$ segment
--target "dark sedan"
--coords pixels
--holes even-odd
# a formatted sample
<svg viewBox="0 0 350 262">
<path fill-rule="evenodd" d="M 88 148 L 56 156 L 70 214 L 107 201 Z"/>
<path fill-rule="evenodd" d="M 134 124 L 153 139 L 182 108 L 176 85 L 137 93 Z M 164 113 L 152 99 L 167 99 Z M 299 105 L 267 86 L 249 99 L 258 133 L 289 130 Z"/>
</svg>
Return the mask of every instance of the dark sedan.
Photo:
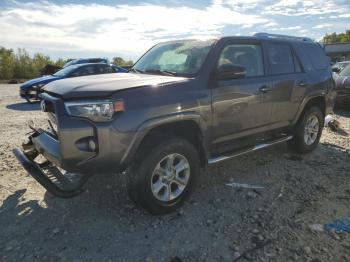
<svg viewBox="0 0 350 262">
<path fill-rule="evenodd" d="M 114 65 L 105 64 L 101 63 L 87 63 L 81 64 L 71 65 L 60 70 L 52 75 L 48 75 L 33 79 L 28 81 L 24 83 L 20 86 L 20 96 L 25 99 L 30 103 L 39 100 L 39 96 L 42 87 L 51 82 L 61 79 L 75 77 L 90 75 L 104 74 L 109 73 L 124 73 L 129 71 L 125 69 Z"/>
<path fill-rule="evenodd" d="M 337 98 L 336 101 L 337 105 L 349 106 L 350 104 L 350 65 L 349 65 L 343 69 L 339 74 L 337 78 L 335 79 L 336 83 Z"/>
</svg>

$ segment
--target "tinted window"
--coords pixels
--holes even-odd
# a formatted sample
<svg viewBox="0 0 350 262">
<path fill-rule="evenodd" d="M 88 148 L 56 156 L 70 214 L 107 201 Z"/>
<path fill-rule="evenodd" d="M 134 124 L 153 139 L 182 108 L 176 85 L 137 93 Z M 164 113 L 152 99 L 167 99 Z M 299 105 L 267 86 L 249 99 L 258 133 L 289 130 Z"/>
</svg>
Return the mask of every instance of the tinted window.
<svg viewBox="0 0 350 262">
<path fill-rule="evenodd" d="M 91 66 L 84 66 L 79 68 L 73 72 L 73 76 L 80 76 L 91 75 L 95 74 L 94 68 L 91 64 Z"/>
<path fill-rule="evenodd" d="M 329 60 L 324 51 L 319 45 L 315 44 L 311 44 L 303 43 L 305 44 L 301 44 L 302 48 L 304 51 L 304 52 L 310 61 L 314 69 L 319 70 L 328 68 L 329 64 Z"/>
<path fill-rule="evenodd" d="M 298 72 L 302 72 L 302 68 L 298 58 L 297 58 L 295 54 L 293 54 L 293 58 L 295 70 L 295 72 L 300 73 Z"/>
<path fill-rule="evenodd" d="M 54 76 L 63 77 L 70 75 L 77 67 L 76 65 L 73 65 L 66 67 L 58 71 L 54 74 L 53 74 Z"/>
<path fill-rule="evenodd" d="M 268 44 L 267 51 L 269 67 L 269 73 L 273 75 L 280 74 L 285 74 L 294 73 L 294 69 L 293 56 L 291 50 L 291 49 L 288 45 L 280 44 Z"/>
<path fill-rule="evenodd" d="M 236 65 L 245 67 L 246 71 L 246 76 L 249 77 L 256 76 L 260 76 L 264 75 L 263 61 L 262 54 L 261 45 L 239 44 L 232 44 L 226 46 L 223 50 L 219 58 L 218 67 L 224 64 L 230 63 Z"/>
<path fill-rule="evenodd" d="M 93 59 L 88 59 L 88 62 L 91 63 L 99 63 L 104 62 L 102 63 L 107 63 L 107 59 L 95 58 L 91 58 Z"/>
<path fill-rule="evenodd" d="M 102 74 L 109 73 L 110 69 L 111 68 L 107 65 L 103 64 L 99 64 L 94 66 L 95 68 L 96 75 L 97 74 Z"/>
</svg>

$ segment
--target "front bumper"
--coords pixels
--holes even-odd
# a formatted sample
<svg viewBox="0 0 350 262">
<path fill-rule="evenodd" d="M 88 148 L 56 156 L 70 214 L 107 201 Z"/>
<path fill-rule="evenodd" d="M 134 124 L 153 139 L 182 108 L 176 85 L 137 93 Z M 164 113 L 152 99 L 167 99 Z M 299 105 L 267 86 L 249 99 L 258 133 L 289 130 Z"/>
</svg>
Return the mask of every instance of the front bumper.
<svg viewBox="0 0 350 262">
<path fill-rule="evenodd" d="M 28 99 L 28 98 L 31 99 L 39 99 L 39 92 L 35 89 L 31 89 L 27 90 L 23 88 L 20 88 L 19 90 L 19 94 L 21 98 Z"/>
<path fill-rule="evenodd" d="M 40 163 L 35 161 L 35 159 L 39 154 L 33 142 L 34 139 L 41 135 L 36 132 L 31 136 L 29 137 L 29 141 L 23 145 L 23 150 L 16 148 L 12 151 L 25 170 L 39 183 L 48 191 L 54 195 L 58 197 L 67 198 L 73 197 L 83 192 L 82 187 L 88 179 L 90 177 L 86 175 L 85 176 L 76 174 L 68 174 L 61 171 L 54 165 L 51 162 L 47 161 Z"/>
<path fill-rule="evenodd" d="M 119 123 L 117 118 L 110 122 L 102 123 L 96 123 L 84 118 L 74 117 L 70 116 L 66 113 L 63 101 L 58 97 L 44 93 L 40 96 L 45 104 L 44 107 L 54 127 L 54 131 L 51 130 L 45 131 L 39 128 L 40 132 L 31 138 L 36 151 L 56 166 L 73 173 L 85 174 L 108 173 L 113 173 L 124 170 L 127 164 L 122 161 L 123 157 L 127 154 L 129 146 L 135 133 L 122 131 L 118 129 Z M 95 144 L 96 148 L 92 149 L 89 144 L 92 140 Z"/>
</svg>

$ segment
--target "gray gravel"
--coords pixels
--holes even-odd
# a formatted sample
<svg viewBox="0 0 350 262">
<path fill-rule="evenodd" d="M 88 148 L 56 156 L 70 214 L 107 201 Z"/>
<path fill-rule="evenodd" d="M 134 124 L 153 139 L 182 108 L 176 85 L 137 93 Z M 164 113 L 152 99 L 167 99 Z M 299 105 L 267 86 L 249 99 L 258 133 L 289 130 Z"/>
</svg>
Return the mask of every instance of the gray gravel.
<svg viewBox="0 0 350 262">
<path fill-rule="evenodd" d="M 18 85 L 0 85 L 0 261 L 180 261 L 350 261 L 350 233 L 320 232 L 314 224 L 323 224 L 338 218 L 350 216 L 350 140 L 347 134 L 350 130 L 350 111 L 338 111 L 336 117 L 343 127 L 342 131 L 335 133 L 325 128 L 322 143 L 314 153 L 304 156 L 297 156 L 288 151 L 285 144 L 230 160 L 204 170 L 194 193 L 186 204 L 176 213 L 161 217 L 152 216 L 134 206 L 127 196 L 124 175 L 104 176 L 96 175 L 86 184 L 87 191 L 74 199 L 61 199 L 53 197 L 38 185 L 19 165 L 10 150 L 19 145 L 29 130 L 26 126 L 28 119 L 45 124 L 46 115 L 39 111 L 39 105 L 26 105 L 18 96 Z M 245 189 L 235 188 L 225 185 L 233 182 L 262 186 L 262 189 Z"/>
</svg>

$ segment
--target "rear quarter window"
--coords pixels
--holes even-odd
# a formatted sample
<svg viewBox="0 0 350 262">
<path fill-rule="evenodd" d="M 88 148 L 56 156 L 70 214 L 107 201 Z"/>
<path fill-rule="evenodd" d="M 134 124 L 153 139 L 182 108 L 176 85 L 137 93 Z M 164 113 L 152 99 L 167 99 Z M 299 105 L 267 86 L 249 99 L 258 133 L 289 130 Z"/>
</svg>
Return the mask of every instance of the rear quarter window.
<svg viewBox="0 0 350 262">
<path fill-rule="evenodd" d="M 322 47 L 316 44 L 311 44 L 303 43 L 305 44 L 301 44 L 301 49 L 303 50 L 304 56 L 306 56 L 309 61 L 314 69 L 316 70 L 320 70 L 327 69 L 329 66 L 329 59 L 326 55 Z"/>
</svg>

